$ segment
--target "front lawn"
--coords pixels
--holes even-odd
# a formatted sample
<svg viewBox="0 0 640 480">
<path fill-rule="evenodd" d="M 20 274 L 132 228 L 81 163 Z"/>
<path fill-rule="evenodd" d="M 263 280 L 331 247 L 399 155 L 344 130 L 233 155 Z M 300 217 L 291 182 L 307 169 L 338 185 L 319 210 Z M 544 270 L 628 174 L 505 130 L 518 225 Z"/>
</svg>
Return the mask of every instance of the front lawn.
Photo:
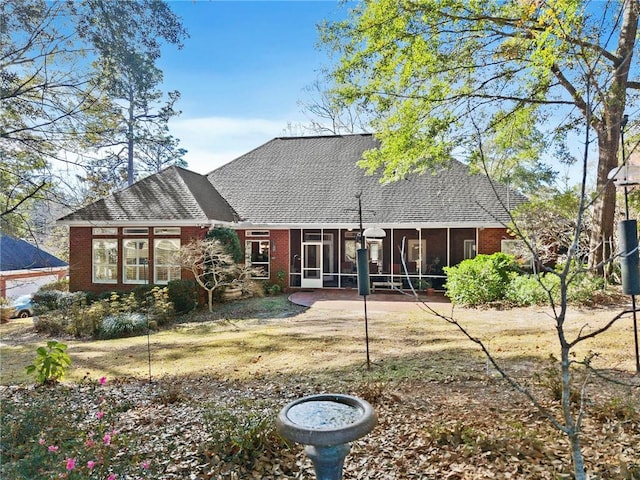
<svg viewBox="0 0 640 480">
<path fill-rule="evenodd" d="M 451 478 L 456 479 L 571 479 L 567 441 L 523 398 L 498 377 L 477 348 L 450 325 L 423 312 L 375 312 L 368 315 L 372 369 L 365 369 L 364 319 L 361 311 L 340 312 L 291 306 L 284 296 L 229 303 L 212 315 L 200 312 L 171 327 L 149 336 L 97 341 L 65 340 L 73 364 L 63 385 L 34 388 L 24 369 L 47 339 L 35 336 L 28 321 L 13 321 L 0 326 L 2 336 L 0 374 L 2 409 L 2 478 L 52 478 L 59 474 L 84 475 L 93 472 L 94 478 L 153 478 L 157 479 L 208 478 L 314 478 L 311 467 L 299 445 L 285 445 L 274 432 L 274 416 L 287 402 L 304 395 L 326 392 L 352 393 L 371 401 L 379 417 L 379 425 L 366 437 L 354 443 L 345 465 L 345 479 Z M 629 318 L 623 321 L 578 353 L 578 357 L 593 349 L 599 353 L 593 364 L 615 380 L 637 385 L 631 388 L 592 378 L 587 386 L 588 406 L 582 441 L 589 469 L 599 479 L 640 479 L 640 383 L 634 373 L 632 325 Z M 491 352 L 552 411 L 558 410 L 556 364 L 548 358 L 557 351 L 552 323 L 542 308 L 501 311 L 458 309 L 455 316 L 474 334 L 484 338 Z M 587 323 L 591 329 L 612 317 L 619 308 L 572 311 L 570 322 L 575 332 Z M 118 432 L 104 445 L 104 432 Z M 451 305 L 441 304 L 436 307 L 449 314 Z M 72 470 L 67 470 L 69 458 L 76 462 Z M 93 431 L 93 443 L 86 440 Z"/>
</svg>

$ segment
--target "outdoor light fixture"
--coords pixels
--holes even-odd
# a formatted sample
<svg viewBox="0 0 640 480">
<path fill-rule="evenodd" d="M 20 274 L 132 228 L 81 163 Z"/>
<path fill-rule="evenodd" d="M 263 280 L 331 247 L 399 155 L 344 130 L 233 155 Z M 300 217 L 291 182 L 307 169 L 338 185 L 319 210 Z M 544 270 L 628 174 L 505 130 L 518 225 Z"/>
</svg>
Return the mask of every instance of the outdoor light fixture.
<svg viewBox="0 0 640 480">
<path fill-rule="evenodd" d="M 378 227 L 369 227 L 363 231 L 363 236 L 367 238 L 385 238 L 386 236 L 386 232 L 382 229 Z"/>
</svg>

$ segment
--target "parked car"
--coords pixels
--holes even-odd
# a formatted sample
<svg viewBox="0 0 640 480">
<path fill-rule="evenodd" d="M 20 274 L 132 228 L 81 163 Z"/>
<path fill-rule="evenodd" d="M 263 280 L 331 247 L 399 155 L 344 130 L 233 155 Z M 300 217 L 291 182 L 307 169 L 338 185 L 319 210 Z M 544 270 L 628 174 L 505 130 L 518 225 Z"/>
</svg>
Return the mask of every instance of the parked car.
<svg viewBox="0 0 640 480">
<path fill-rule="evenodd" d="M 11 307 L 12 311 L 11 318 L 27 318 L 33 316 L 33 308 L 31 295 L 21 295 L 12 302 Z"/>
</svg>

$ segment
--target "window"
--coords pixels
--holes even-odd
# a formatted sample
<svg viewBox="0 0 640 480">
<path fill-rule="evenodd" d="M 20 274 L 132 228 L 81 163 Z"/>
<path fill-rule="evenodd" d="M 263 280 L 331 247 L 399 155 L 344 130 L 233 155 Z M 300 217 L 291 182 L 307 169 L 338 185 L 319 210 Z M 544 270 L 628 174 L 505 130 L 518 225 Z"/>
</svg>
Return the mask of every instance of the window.
<svg viewBox="0 0 640 480">
<path fill-rule="evenodd" d="M 123 228 L 123 235 L 147 235 L 149 231 L 150 230 L 146 227 L 131 227 L 127 228 Z"/>
<path fill-rule="evenodd" d="M 154 242 L 154 282 L 157 284 L 165 284 L 172 280 L 181 279 L 181 269 L 179 259 L 180 240 L 176 239 L 156 239 Z"/>
<path fill-rule="evenodd" d="M 181 231 L 180 227 L 154 227 L 154 235 L 180 235 Z"/>
<path fill-rule="evenodd" d="M 268 230 L 247 230 L 245 236 L 248 237 L 269 237 L 270 233 Z"/>
<path fill-rule="evenodd" d="M 261 270 L 261 273 L 257 274 L 253 278 L 267 279 L 270 278 L 270 274 L 269 270 L 270 264 L 270 244 L 269 240 L 246 240 L 245 245 L 245 265 Z"/>
<path fill-rule="evenodd" d="M 93 239 L 92 244 L 93 283 L 117 283 L 117 275 L 118 249 L 117 240 L 105 239 Z"/>
<path fill-rule="evenodd" d="M 476 254 L 476 245 L 475 240 L 464 240 L 464 259 L 470 259 L 475 258 Z"/>
<path fill-rule="evenodd" d="M 103 227 L 95 227 L 92 229 L 92 233 L 95 237 L 95 235 L 117 235 L 117 231 L 118 231 L 117 227 L 101 228 Z"/>
<path fill-rule="evenodd" d="M 123 283 L 146 283 L 148 280 L 148 241 L 146 240 L 125 240 L 123 243 L 124 264 Z"/>
</svg>

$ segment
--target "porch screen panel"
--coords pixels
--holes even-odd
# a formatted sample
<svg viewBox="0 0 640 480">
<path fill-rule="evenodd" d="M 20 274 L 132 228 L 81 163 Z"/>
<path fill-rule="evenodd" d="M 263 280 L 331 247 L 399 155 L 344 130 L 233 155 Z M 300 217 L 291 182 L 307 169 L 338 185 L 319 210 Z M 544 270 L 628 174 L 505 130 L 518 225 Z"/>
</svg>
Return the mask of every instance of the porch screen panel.
<svg viewBox="0 0 640 480">
<path fill-rule="evenodd" d="M 92 240 L 92 256 L 93 260 L 92 265 L 92 279 L 93 283 L 117 283 L 117 278 L 118 248 L 117 240 L 97 239 Z"/>
</svg>

